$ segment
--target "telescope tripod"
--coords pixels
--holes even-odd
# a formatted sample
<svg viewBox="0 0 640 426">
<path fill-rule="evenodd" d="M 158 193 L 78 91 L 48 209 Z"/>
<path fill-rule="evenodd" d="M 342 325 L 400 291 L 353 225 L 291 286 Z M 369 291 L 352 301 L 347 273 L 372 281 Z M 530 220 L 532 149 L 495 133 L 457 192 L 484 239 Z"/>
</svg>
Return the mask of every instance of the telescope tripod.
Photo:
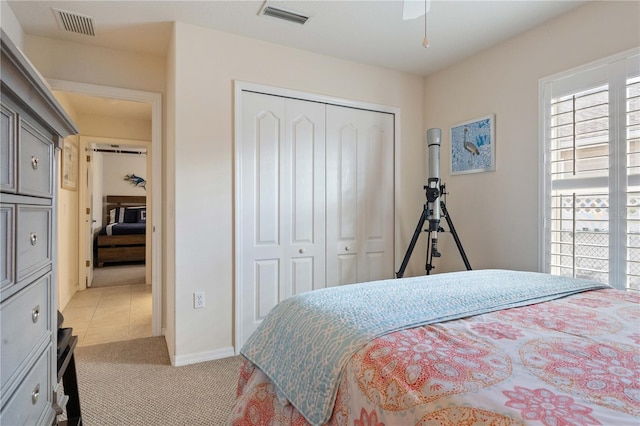
<svg viewBox="0 0 640 426">
<path fill-rule="evenodd" d="M 425 222 L 429 223 L 429 228 L 423 231 L 428 232 L 429 242 L 435 241 L 431 237 L 431 233 L 446 232 L 443 228 L 439 226 L 439 221 L 435 224 L 428 219 L 432 212 L 429 206 L 429 201 L 433 201 L 432 196 L 429 192 L 431 188 L 425 186 L 428 200 L 424 205 L 422 213 L 410 243 L 399 270 L 396 274 L 396 278 L 402 278 L 416 243 L 424 227 Z M 441 216 L 446 219 L 450 232 L 453 236 L 455 242 L 467 270 L 472 269 L 447 209 L 444 201 L 440 200 Z M 438 252 L 435 244 L 427 244 L 427 250 L 426 275 L 430 275 L 430 271 L 435 268 L 433 265 L 433 257 L 439 257 L 442 255 Z M 444 185 L 441 185 L 439 195 L 436 191 L 436 196 L 446 194 Z"/>
</svg>

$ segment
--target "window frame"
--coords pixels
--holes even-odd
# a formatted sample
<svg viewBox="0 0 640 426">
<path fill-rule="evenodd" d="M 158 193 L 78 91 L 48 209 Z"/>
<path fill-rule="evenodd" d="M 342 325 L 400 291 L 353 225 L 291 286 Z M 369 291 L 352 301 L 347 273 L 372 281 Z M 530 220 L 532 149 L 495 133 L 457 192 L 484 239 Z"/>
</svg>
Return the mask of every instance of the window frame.
<svg viewBox="0 0 640 426">
<path fill-rule="evenodd" d="M 606 84 L 610 93 L 609 102 L 609 142 L 626 141 L 626 88 L 628 75 L 640 72 L 640 48 L 634 48 L 539 80 L 538 109 L 539 184 L 538 247 L 538 269 L 542 272 L 551 273 L 551 198 L 552 192 L 550 138 L 549 111 L 553 88 L 553 98 L 599 84 Z M 605 178 L 580 178 L 573 182 L 569 180 L 556 185 L 556 189 L 561 186 L 578 189 L 595 185 L 608 188 L 610 213 L 609 218 L 609 283 L 617 288 L 626 289 L 626 192 L 627 186 L 626 145 L 621 143 L 609 143 L 609 175 Z M 602 185 L 603 180 L 608 181 L 608 185 Z M 625 212 L 618 215 L 614 212 Z"/>
</svg>

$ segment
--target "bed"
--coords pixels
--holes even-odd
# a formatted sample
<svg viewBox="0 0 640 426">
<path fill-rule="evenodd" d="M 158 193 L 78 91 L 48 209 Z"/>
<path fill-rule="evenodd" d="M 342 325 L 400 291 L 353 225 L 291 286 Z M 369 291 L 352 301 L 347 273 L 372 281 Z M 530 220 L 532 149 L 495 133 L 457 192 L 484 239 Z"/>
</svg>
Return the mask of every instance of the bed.
<svg viewBox="0 0 640 426">
<path fill-rule="evenodd" d="M 233 425 L 475 425 L 637 425 L 640 414 L 640 295 L 590 281 L 558 277 L 540 273 L 494 270 L 451 273 L 352 285 L 309 292 L 283 301 L 272 310 L 240 350 L 244 358 L 237 387 L 237 398 L 228 421 Z"/>
<path fill-rule="evenodd" d="M 96 239 L 96 254 L 98 267 L 103 267 L 105 263 L 138 262 L 145 262 L 146 242 L 146 196 L 115 196 L 106 196 L 105 211 L 105 225 L 99 232 Z"/>
</svg>

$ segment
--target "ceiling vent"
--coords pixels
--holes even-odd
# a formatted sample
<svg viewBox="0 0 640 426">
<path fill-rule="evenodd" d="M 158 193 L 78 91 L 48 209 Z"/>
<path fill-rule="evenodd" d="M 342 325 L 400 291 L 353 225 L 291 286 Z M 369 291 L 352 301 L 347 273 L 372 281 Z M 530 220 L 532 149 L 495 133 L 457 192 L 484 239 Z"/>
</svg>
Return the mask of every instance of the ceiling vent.
<svg viewBox="0 0 640 426">
<path fill-rule="evenodd" d="M 94 28 L 95 24 L 95 19 L 92 17 L 58 9 L 52 8 L 55 16 L 61 29 L 65 31 L 90 36 L 95 36 L 95 32 Z"/>
<path fill-rule="evenodd" d="M 262 8 L 259 13 L 259 15 L 264 15 L 280 19 L 302 25 L 306 23 L 310 18 L 310 16 L 303 13 L 271 4 L 267 1 Z"/>
</svg>

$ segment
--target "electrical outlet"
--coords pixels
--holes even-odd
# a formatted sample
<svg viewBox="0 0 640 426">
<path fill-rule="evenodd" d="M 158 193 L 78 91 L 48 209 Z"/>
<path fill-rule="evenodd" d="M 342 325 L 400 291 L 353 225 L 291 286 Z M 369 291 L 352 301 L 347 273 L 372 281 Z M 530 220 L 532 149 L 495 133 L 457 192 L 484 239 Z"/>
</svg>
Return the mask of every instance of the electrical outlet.
<svg viewBox="0 0 640 426">
<path fill-rule="evenodd" d="M 203 292 L 195 292 L 194 295 L 194 309 L 204 308 L 205 306 L 205 293 Z"/>
</svg>

